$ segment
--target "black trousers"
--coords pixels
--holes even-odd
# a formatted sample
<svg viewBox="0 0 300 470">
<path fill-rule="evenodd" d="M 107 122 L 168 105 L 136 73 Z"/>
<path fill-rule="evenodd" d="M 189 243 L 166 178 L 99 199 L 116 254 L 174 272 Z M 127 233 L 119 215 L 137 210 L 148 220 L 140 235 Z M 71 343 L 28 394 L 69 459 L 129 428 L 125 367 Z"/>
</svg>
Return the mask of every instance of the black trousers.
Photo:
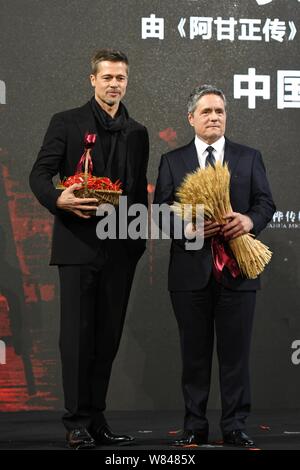
<svg viewBox="0 0 300 470">
<path fill-rule="evenodd" d="M 170 293 L 173 306 L 179 328 L 183 366 L 182 383 L 185 406 L 185 412 L 184 429 L 208 430 L 208 423 L 206 413 L 210 387 L 212 360 L 214 341 L 214 330 L 216 334 L 222 409 L 220 425 L 223 433 L 238 429 L 245 430 L 245 422 L 250 410 L 249 354 L 256 295 L 256 291 L 236 291 L 230 290 L 217 283 L 212 275 L 208 285 L 204 289 L 196 291 L 178 291 Z"/>
<path fill-rule="evenodd" d="M 79 426 L 96 429 L 106 423 L 103 413 L 106 406 L 106 396 L 113 362 L 119 346 L 131 287 L 138 258 L 134 256 L 129 256 L 121 241 L 115 240 L 110 240 L 106 242 L 105 248 L 93 262 L 87 265 L 59 265 L 59 270 L 61 293 L 61 318 L 60 345 L 66 414 L 62 417 L 66 429 L 71 430 Z"/>
</svg>

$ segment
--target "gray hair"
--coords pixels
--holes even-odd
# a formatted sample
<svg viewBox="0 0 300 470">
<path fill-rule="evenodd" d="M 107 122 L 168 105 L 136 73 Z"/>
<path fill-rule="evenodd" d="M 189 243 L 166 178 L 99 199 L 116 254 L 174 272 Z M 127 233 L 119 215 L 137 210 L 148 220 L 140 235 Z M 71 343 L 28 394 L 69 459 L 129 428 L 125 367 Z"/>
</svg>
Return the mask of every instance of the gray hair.
<svg viewBox="0 0 300 470">
<path fill-rule="evenodd" d="M 224 103 L 225 109 L 227 104 L 226 98 L 222 90 L 215 87 L 214 86 L 205 84 L 205 85 L 198 86 L 194 88 L 189 97 L 187 105 L 188 109 L 188 113 L 194 113 L 195 110 L 197 106 L 199 99 L 203 96 L 209 94 L 213 94 L 217 95 L 221 97 Z"/>
</svg>

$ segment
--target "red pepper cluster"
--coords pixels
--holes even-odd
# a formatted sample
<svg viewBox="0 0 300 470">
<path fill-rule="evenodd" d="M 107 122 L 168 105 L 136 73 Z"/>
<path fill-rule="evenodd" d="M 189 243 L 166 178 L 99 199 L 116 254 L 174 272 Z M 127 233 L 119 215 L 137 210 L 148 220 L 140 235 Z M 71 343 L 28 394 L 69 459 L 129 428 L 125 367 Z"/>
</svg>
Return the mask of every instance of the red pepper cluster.
<svg viewBox="0 0 300 470">
<path fill-rule="evenodd" d="M 93 176 L 89 174 L 87 178 L 87 185 L 88 189 L 99 190 L 103 190 L 120 191 L 122 183 L 119 179 L 114 183 L 107 177 L 99 177 Z M 67 187 L 71 186 L 76 183 L 77 184 L 83 184 L 85 180 L 84 173 L 78 173 L 74 175 L 67 178 L 62 182 L 63 186 Z"/>
</svg>

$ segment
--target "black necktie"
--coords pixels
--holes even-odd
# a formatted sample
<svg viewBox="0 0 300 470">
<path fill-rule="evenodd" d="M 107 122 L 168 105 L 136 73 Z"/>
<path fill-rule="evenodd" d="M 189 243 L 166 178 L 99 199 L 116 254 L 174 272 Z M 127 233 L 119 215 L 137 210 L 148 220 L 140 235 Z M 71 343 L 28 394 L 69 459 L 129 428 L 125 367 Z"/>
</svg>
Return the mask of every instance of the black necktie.
<svg viewBox="0 0 300 470">
<path fill-rule="evenodd" d="M 215 167 L 215 158 L 213 154 L 214 148 L 212 146 L 208 146 L 206 150 L 207 150 L 208 154 L 206 158 L 205 165 L 205 167 L 208 167 L 210 165 L 213 167 Z"/>
</svg>

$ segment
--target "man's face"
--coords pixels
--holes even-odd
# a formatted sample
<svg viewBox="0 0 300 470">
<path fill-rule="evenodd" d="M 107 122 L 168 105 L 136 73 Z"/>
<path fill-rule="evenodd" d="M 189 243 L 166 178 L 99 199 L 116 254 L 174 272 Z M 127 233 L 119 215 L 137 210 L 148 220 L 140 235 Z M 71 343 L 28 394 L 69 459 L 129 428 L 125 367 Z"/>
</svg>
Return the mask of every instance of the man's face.
<svg viewBox="0 0 300 470">
<path fill-rule="evenodd" d="M 191 125 L 195 128 L 195 132 L 197 136 L 210 145 L 212 144 L 224 135 L 226 123 L 226 113 L 223 99 L 219 96 L 214 94 L 208 94 L 203 96 L 199 99 L 194 113 L 189 113 L 188 118 Z"/>
<path fill-rule="evenodd" d="M 101 61 L 98 65 L 98 70 L 96 74 L 90 74 L 91 85 L 95 88 L 95 97 L 98 102 L 111 106 L 118 105 L 121 100 L 125 95 L 128 81 L 128 72 L 126 64 L 122 62 Z"/>
</svg>

